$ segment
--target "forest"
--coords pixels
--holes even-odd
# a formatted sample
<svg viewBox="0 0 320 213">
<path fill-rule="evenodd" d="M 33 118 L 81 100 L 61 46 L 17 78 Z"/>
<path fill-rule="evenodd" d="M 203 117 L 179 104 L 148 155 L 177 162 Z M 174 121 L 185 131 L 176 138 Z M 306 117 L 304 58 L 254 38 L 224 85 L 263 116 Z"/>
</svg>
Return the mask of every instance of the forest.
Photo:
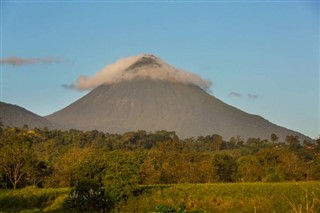
<svg viewBox="0 0 320 213">
<path fill-rule="evenodd" d="M 72 130 L 66 131 L 42 129 L 29 129 L 26 125 L 22 128 L 0 127 L 0 188 L 5 190 L 31 187 L 42 188 L 61 188 L 66 187 L 74 189 L 69 197 L 75 192 L 79 193 L 87 188 L 94 189 L 99 193 L 108 194 L 107 199 L 103 201 L 108 207 L 107 203 L 125 201 L 131 196 L 141 195 L 141 186 L 148 186 L 174 184 L 257 182 L 315 181 L 320 180 L 320 138 L 314 142 L 308 141 L 300 141 L 298 137 L 289 135 L 282 142 L 275 133 L 270 135 L 270 139 L 250 138 L 246 140 L 239 137 L 233 137 L 227 140 L 216 134 L 196 138 L 180 139 L 175 132 L 164 131 L 150 132 L 143 131 L 129 132 L 122 134 L 113 134 L 96 131 L 86 131 Z M 106 206 L 103 211 L 109 211 Z"/>
</svg>

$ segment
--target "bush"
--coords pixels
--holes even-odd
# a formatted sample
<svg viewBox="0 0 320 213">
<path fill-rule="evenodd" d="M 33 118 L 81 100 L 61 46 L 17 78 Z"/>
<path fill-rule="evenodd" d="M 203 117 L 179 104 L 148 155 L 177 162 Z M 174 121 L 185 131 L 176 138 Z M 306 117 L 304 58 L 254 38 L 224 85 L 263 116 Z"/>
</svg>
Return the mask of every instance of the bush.
<svg viewBox="0 0 320 213">
<path fill-rule="evenodd" d="M 99 183 L 92 181 L 82 181 L 77 184 L 74 190 L 71 191 L 66 201 L 66 208 L 73 210 L 76 210 L 82 212 L 95 212 L 93 211 L 102 212 L 109 212 L 113 209 L 114 205 L 114 203 L 108 193 L 106 193 L 104 188 Z"/>
<path fill-rule="evenodd" d="M 182 204 L 177 207 L 176 206 L 172 206 L 160 205 L 156 206 L 156 212 L 159 213 L 183 213 L 187 212 L 186 209 L 185 205 L 183 204 Z"/>
</svg>

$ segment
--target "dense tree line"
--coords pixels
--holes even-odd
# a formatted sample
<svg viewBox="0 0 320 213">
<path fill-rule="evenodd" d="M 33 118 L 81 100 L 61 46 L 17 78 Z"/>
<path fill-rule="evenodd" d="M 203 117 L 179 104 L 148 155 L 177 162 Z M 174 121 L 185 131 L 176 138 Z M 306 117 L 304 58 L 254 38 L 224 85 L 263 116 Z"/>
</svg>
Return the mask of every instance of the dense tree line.
<svg viewBox="0 0 320 213">
<path fill-rule="evenodd" d="M 151 133 L 144 131 L 130 132 L 122 134 L 112 134 L 95 131 L 84 131 L 72 130 L 66 131 L 42 129 L 30 129 L 26 126 L 22 128 L 0 128 L 0 188 L 17 188 L 32 185 L 39 187 L 71 187 L 82 181 L 93 180 L 104 185 L 114 197 L 125 199 L 128 194 L 135 191 L 137 185 L 184 183 L 233 182 L 273 181 L 293 181 L 320 180 L 320 138 L 315 142 L 301 141 L 295 136 L 287 136 L 285 141 L 280 141 L 276 134 L 272 134 L 269 140 L 262 140 L 258 138 L 251 138 L 244 140 L 239 137 L 231 138 L 227 141 L 219 135 L 215 134 L 204 137 L 192 138 L 181 140 L 174 132 L 160 131 Z"/>
</svg>

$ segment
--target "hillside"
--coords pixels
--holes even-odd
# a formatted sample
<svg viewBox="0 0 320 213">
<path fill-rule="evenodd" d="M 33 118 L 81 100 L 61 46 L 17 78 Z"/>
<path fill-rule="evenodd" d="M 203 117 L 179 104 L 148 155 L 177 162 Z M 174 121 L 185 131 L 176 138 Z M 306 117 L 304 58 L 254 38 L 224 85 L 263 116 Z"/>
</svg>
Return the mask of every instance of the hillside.
<svg viewBox="0 0 320 213">
<path fill-rule="evenodd" d="M 9 103 L 0 102 L 0 120 L 4 126 L 9 126 L 22 127 L 27 124 L 29 128 L 36 128 L 34 127 L 41 128 L 48 127 L 49 129 L 58 128 L 59 128 L 59 126 L 38 115 L 35 114 L 23 108 L 16 105 L 8 104 Z"/>
</svg>

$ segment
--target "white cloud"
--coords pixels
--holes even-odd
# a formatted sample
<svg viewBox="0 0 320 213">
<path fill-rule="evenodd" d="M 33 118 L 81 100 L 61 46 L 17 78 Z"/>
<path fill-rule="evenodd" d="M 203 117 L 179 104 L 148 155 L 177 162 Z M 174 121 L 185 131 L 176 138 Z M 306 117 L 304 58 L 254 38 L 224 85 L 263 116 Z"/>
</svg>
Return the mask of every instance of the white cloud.
<svg viewBox="0 0 320 213">
<path fill-rule="evenodd" d="M 69 85 L 74 85 L 75 88 L 80 91 L 93 89 L 102 84 L 112 84 L 117 83 L 123 81 L 129 81 L 134 79 L 145 78 L 149 78 L 155 80 L 178 82 L 186 84 L 193 84 L 198 86 L 206 90 L 213 84 L 210 81 L 202 79 L 202 78 L 195 74 L 181 70 L 182 69 L 177 69 L 167 64 L 160 59 L 152 55 L 139 54 L 139 55 L 121 59 L 116 62 L 112 64 L 108 65 L 91 77 L 84 76 L 80 76 L 75 83 Z M 140 62 L 144 59 L 155 62 L 152 65 L 148 64 L 145 66 L 133 66 L 139 64 L 135 62 Z M 70 89 L 72 86 L 63 87 Z"/>
</svg>

